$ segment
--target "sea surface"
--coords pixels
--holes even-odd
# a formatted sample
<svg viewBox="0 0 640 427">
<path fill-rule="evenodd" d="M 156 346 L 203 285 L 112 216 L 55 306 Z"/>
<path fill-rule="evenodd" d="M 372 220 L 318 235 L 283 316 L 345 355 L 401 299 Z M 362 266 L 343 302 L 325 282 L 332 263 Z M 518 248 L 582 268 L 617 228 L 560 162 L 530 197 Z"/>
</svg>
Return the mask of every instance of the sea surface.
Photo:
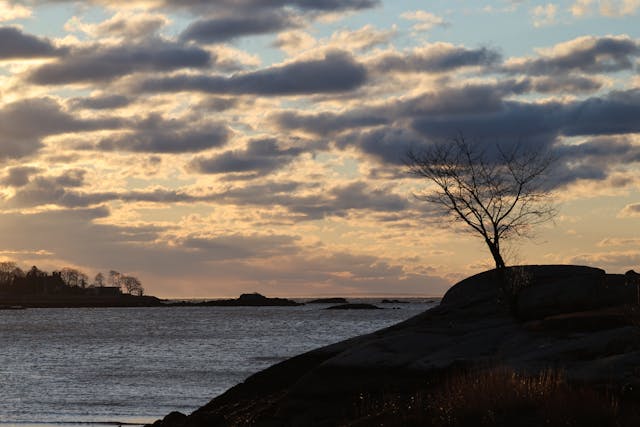
<svg viewBox="0 0 640 427">
<path fill-rule="evenodd" d="M 409 304 L 378 304 L 391 309 L 379 310 L 323 310 L 329 305 L 308 305 L 297 307 L 216 307 L 49 309 L 31 309 L 16 311 L 0 311 L 0 426 L 69 425 L 141 424 L 151 422 L 175 410 L 189 413 L 254 373 L 292 356 L 351 337 L 371 332 L 409 318 L 435 304 L 426 300 L 408 299 Z"/>
</svg>

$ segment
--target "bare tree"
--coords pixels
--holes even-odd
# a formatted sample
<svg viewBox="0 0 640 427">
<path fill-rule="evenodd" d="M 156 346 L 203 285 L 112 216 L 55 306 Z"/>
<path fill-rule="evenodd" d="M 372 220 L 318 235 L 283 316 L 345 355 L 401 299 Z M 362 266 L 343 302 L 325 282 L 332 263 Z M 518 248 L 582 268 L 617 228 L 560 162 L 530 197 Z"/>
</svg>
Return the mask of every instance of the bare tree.
<svg viewBox="0 0 640 427">
<path fill-rule="evenodd" d="M 122 283 L 121 282 L 122 274 L 119 272 L 114 270 L 110 270 L 108 274 L 108 276 L 107 283 L 112 287 L 121 287 Z"/>
<path fill-rule="evenodd" d="M 100 273 L 97 273 L 94 279 L 93 286 L 98 287 L 103 287 L 105 282 L 105 280 L 104 276 L 102 272 L 98 272 Z"/>
<path fill-rule="evenodd" d="M 0 263 L 0 284 L 9 284 L 12 282 L 13 276 L 14 271 L 18 268 L 16 263 L 12 261 L 4 261 Z"/>
<path fill-rule="evenodd" d="M 551 220 L 556 212 L 550 201 L 550 193 L 544 179 L 554 159 L 544 150 L 528 150 L 518 147 L 505 151 L 499 146 L 491 153 L 471 144 L 460 136 L 447 143 L 437 143 L 420 152 L 409 152 L 406 163 L 410 172 L 435 184 L 433 191 L 416 195 L 419 199 L 432 203 L 455 220 L 465 223 L 472 233 L 480 235 L 488 247 L 498 270 L 506 267 L 501 251 L 501 240 L 516 237 L 529 236 L 533 226 Z"/>
<path fill-rule="evenodd" d="M 144 289 L 139 279 L 133 276 L 122 276 L 122 282 L 125 289 L 129 294 L 140 296 L 144 295 Z"/>
</svg>

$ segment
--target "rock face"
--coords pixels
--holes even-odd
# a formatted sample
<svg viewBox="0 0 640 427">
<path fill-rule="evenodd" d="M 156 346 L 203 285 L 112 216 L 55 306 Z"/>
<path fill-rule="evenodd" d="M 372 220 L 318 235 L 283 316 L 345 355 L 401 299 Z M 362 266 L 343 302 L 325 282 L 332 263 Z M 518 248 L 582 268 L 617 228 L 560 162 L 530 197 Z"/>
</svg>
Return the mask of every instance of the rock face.
<svg viewBox="0 0 640 427">
<path fill-rule="evenodd" d="M 397 325 L 309 352 L 275 365 L 250 377 L 187 417 L 174 416 L 176 423 L 166 419 L 158 422 L 159 426 L 243 425 L 286 426 L 339 425 L 348 416 L 357 397 L 382 390 L 389 393 L 436 381 L 448 372 L 463 367 L 497 365 L 506 366 L 519 372 L 538 372 L 551 368 L 563 371 L 569 381 L 632 390 L 640 388 L 640 331 L 638 317 L 622 305 L 636 302 L 636 285 L 629 285 L 622 275 L 608 275 L 600 269 L 574 266 L 528 266 L 508 269 L 504 272 L 488 271 L 463 280 L 448 291 L 440 305 Z"/>
</svg>

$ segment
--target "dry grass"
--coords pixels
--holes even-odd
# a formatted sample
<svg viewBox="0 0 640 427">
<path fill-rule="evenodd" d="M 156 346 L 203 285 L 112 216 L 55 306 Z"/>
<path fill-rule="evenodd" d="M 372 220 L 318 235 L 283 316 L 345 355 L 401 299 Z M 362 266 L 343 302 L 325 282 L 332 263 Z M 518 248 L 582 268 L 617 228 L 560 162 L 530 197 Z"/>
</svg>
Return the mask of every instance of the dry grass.
<svg viewBox="0 0 640 427">
<path fill-rule="evenodd" d="M 498 368 L 479 372 L 456 375 L 447 380 L 439 391 L 431 395 L 427 404 L 434 426 L 511 426 L 520 425 L 543 426 L 615 426 L 619 417 L 618 404 L 612 397 L 603 395 L 591 389 L 569 386 L 559 371 L 548 370 L 535 375 L 524 375 L 507 368 Z"/>
<path fill-rule="evenodd" d="M 415 392 L 410 395 L 388 394 L 377 400 L 361 396 L 358 421 L 345 424 L 355 426 L 385 426 L 472 427 L 558 426 L 571 427 L 622 427 L 640 425 L 635 421 L 623 421 L 618 401 L 610 395 L 590 388 L 568 384 L 560 372 L 548 370 L 535 375 L 525 375 L 508 368 L 493 368 L 450 375 L 437 386 Z"/>
</svg>

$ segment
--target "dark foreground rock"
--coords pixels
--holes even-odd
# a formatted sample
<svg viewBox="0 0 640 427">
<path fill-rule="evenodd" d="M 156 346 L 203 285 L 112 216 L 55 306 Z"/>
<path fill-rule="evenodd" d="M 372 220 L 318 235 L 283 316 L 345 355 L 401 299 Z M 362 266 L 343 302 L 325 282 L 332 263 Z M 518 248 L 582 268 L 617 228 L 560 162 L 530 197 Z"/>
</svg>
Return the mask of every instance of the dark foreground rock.
<svg viewBox="0 0 640 427">
<path fill-rule="evenodd" d="M 363 303 L 348 303 L 346 304 L 341 304 L 333 306 L 327 307 L 326 310 L 377 310 L 381 308 L 371 304 Z"/>
<path fill-rule="evenodd" d="M 307 302 L 307 304 L 346 304 L 349 302 L 344 298 L 338 297 L 334 297 L 332 298 L 321 298 L 312 300 Z"/>
<path fill-rule="evenodd" d="M 636 304 L 637 288 L 621 275 L 607 275 L 603 270 L 576 266 L 530 266 L 509 269 L 505 272 L 488 271 L 466 279 L 451 288 L 438 306 L 397 325 L 309 352 L 275 365 L 254 375 L 188 416 L 158 422 L 157 426 L 215 426 L 238 425 L 282 426 L 387 425 L 410 425 L 397 414 L 383 422 L 373 422 L 384 408 L 393 410 L 389 397 L 410 393 L 414 390 L 435 390 L 452 373 L 495 366 L 524 375 L 534 375 L 551 371 L 571 384 L 579 384 L 592 390 L 604 390 L 618 397 L 623 408 L 637 408 L 640 397 L 640 331 Z M 584 397 L 592 394 L 564 393 L 587 410 L 595 406 Z M 596 425 L 638 425 L 621 419 L 609 424 L 586 413 Z M 529 419 L 529 423 L 517 419 L 504 425 L 542 425 Z M 561 400 L 555 407 L 568 407 Z M 478 391 L 478 398 L 490 394 Z M 522 410 L 520 417 L 526 417 L 529 412 Z"/>
<path fill-rule="evenodd" d="M 201 302 L 175 302 L 168 305 L 170 306 L 250 306 L 298 306 L 302 304 L 289 299 L 281 298 L 274 298 L 266 297 L 258 293 L 249 293 L 247 294 L 243 294 L 239 297 L 235 299 L 213 300 Z"/>
</svg>

